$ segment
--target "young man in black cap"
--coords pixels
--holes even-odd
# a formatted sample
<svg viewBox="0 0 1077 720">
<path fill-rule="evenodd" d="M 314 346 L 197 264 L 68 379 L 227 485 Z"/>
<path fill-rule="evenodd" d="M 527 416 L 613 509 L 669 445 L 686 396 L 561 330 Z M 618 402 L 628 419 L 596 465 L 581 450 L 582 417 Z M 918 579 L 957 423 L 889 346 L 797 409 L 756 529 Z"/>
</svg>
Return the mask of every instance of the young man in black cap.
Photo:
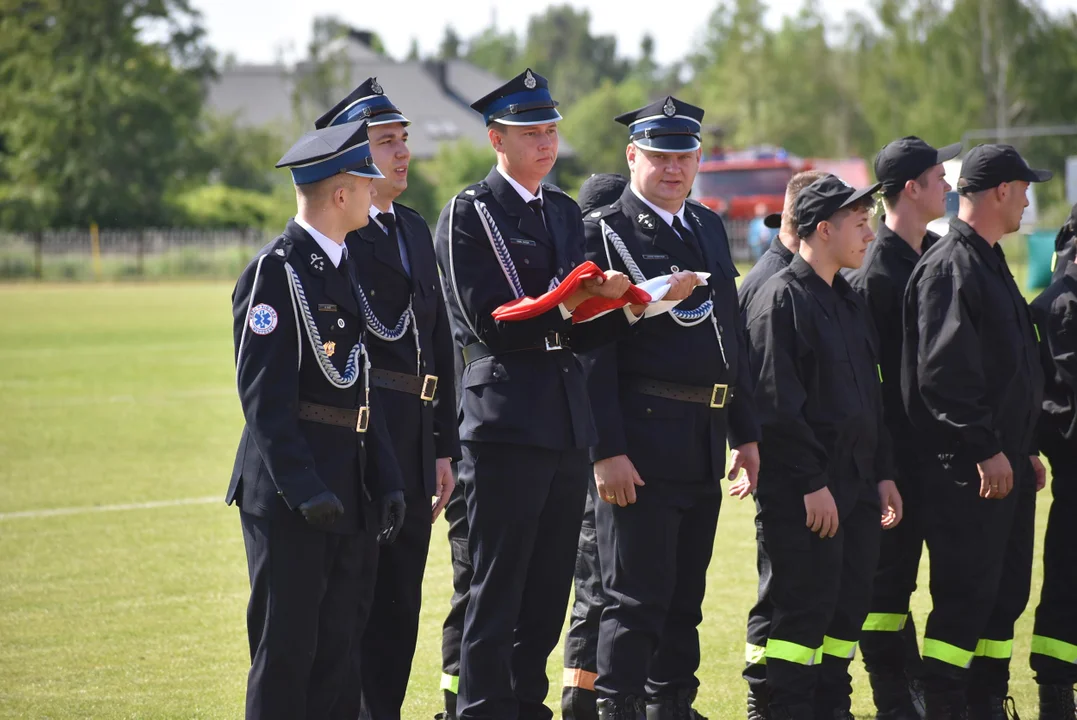
<svg viewBox="0 0 1077 720">
<path fill-rule="evenodd" d="M 879 357 L 886 423 L 894 446 L 896 481 L 904 502 L 904 518 L 899 528 L 883 534 L 870 611 L 864 623 L 861 650 L 872 688 L 878 720 L 919 720 L 917 706 L 923 703 L 916 633 L 909 611 L 910 597 L 915 590 L 923 542 L 923 480 L 915 460 L 918 453 L 901 395 L 902 302 L 905 288 L 922 251 L 939 238 L 926 230 L 929 222 L 945 215 L 945 196 L 952 189 L 946 181 L 943 163 L 960 154 L 960 143 L 936 149 L 917 137 L 906 137 L 887 144 L 876 156 L 874 166 L 883 197 L 885 216 L 860 268 L 846 276 L 853 288 L 864 298 L 879 338 Z"/>
<path fill-rule="evenodd" d="M 376 179 L 370 222 L 347 236 L 346 243 L 357 274 L 355 285 L 368 329 L 367 345 L 371 361 L 370 380 L 386 401 L 386 421 L 405 482 L 405 501 L 410 509 L 395 544 L 381 548 L 371 545 L 364 585 L 367 595 L 357 609 L 363 631 L 352 642 L 351 681 L 339 699 L 333 715 L 341 720 L 400 718 L 417 638 L 423 579 L 433 520 L 439 516 L 454 487 L 451 462 L 459 457 L 453 370 L 453 346 L 429 226 L 417 212 L 395 201 L 406 188 L 409 159 L 407 119 L 387 96 L 376 78 L 369 78 L 315 122 L 318 128 L 342 125 L 360 117 L 366 121 L 372 157 L 387 177 Z M 432 513 L 423 512 L 435 497 Z"/>
<path fill-rule="evenodd" d="M 585 215 L 588 257 L 600 266 L 626 271 L 637 285 L 651 278 L 688 271 L 709 273 L 688 299 L 663 315 L 645 322 L 630 336 L 589 353 L 585 361 L 599 439 L 591 451 L 596 489 L 595 516 L 604 601 L 599 628 L 596 689 L 600 720 L 702 718 L 691 708 L 700 683 L 695 676 L 700 660 L 698 626 L 721 500 L 721 480 L 726 474 L 726 443 L 733 448 L 729 478 L 748 471 L 731 492 L 743 498 L 754 488 L 758 466 L 758 428 L 754 413 L 742 320 L 736 306 L 736 273 L 724 227 L 718 215 L 688 198 L 700 161 L 700 128 L 704 110 L 670 96 L 615 119 L 630 128 L 626 154 L 632 180 L 616 202 Z"/>
<path fill-rule="evenodd" d="M 958 186 L 962 204 L 948 234 L 926 252 L 913 272 L 905 293 L 902 386 L 906 409 L 914 431 L 924 486 L 933 488 L 925 497 L 925 534 L 930 556 L 932 609 L 928 618 L 923 649 L 928 718 L 964 718 L 967 705 L 970 718 L 1004 718 L 1015 621 L 1027 604 L 1031 579 L 1036 488 L 1046 482 L 1034 435 L 1044 386 L 1035 333 L 1026 303 L 1011 274 L 998 241 L 1019 229 L 1029 183 L 1047 181 L 1052 173 L 1030 169 L 1014 148 L 1002 144 L 973 147 L 964 160 Z"/>
<path fill-rule="evenodd" d="M 380 540 L 392 542 L 404 518 L 403 484 L 385 424 L 385 413 L 366 377 L 365 324 L 353 291 L 344 241 L 348 231 L 366 224 L 373 190 L 372 180 L 383 177 L 371 157 L 365 124 L 352 123 L 306 134 L 277 164 L 291 169 L 299 210 L 282 235 L 264 248 L 240 276 L 233 294 L 234 331 L 238 385 L 245 423 L 226 500 L 239 506 L 251 586 L 247 617 L 251 657 L 246 700 L 246 718 L 327 718 L 347 675 L 348 658 L 367 551 L 379 527 L 375 512 L 380 511 Z"/>
<path fill-rule="evenodd" d="M 1041 336 L 1041 355 L 1046 383 L 1038 434 L 1040 448 L 1050 462 L 1052 473 L 1052 502 L 1043 549 L 1043 584 L 1035 618 L 1030 661 L 1039 688 L 1040 720 L 1077 720 L 1077 710 L 1074 703 L 1074 686 L 1077 682 L 1077 615 L 1074 611 L 1074 599 L 1077 595 L 1077 476 L 1077 321 L 1077 266 L 1072 259 L 1061 268 L 1062 274 L 1030 304 L 1034 320 Z"/>
<path fill-rule="evenodd" d="M 831 174 L 801 190 L 794 213 L 801 246 L 787 268 L 764 284 L 746 311 L 757 410 L 762 427 L 760 478 L 756 494 L 763 546 L 772 566 L 768 590 L 772 612 L 765 653 L 769 713 L 773 720 L 851 719 L 849 667 L 868 608 L 878 552 L 881 505 L 884 528 L 901 521 L 901 497 L 893 481 L 889 438 L 884 425 L 876 357 L 867 308 L 838 271 L 859 267 L 872 234 L 868 224 L 876 185 L 858 191 Z"/>
<path fill-rule="evenodd" d="M 462 456 L 458 473 L 465 490 L 473 575 L 463 631 L 457 715 L 462 720 L 552 717 L 543 702 L 548 690 L 545 667 L 564 620 L 588 479 L 587 448 L 595 442 L 590 406 L 582 371 L 574 354 L 616 338 L 642 315 L 642 307 L 619 309 L 589 322 L 573 324 L 572 312 L 588 298 L 620 299 L 632 285 L 624 274 L 613 272 L 562 289 L 559 285 L 584 261 L 583 230 L 578 205 L 554 186 L 541 182 L 556 162 L 559 115 L 544 78 L 529 69 L 471 105 L 485 118 L 498 161 L 485 180 L 463 190 L 443 211 L 436 230 L 435 247 L 442 274 L 446 278 L 454 337 L 463 357 L 460 397 Z M 496 320 L 492 311 L 524 296 L 541 299 L 533 305 L 542 313 L 519 321 Z M 673 291 L 687 296 L 688 282 Z"/>
</svg>

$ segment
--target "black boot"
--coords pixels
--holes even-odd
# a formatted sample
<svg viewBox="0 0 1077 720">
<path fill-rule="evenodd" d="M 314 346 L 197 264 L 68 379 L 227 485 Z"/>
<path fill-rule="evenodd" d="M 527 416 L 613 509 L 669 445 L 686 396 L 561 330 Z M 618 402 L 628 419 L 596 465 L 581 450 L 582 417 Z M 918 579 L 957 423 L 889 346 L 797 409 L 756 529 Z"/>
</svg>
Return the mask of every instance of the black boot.
<svg viewBox="0 0 1077 720">
<path fill-rule="evenodd" d="M 913 708 L 917 715 L 922 720 L 926 715 L 926 710 L 925 689 L 923 681 L 920 677 L 907 673 L 906 677 L 909 694 Z"/>
<path fill-rule="evenodd" d="M 1012 697 L 990 696 L 979 695 L 968 700 L 968 720 L 1020 720 Z"/>
<path fill-rule="evenodd" d="M 596 703 L 598 720 L 645 720 L 645 705 L 641 699 L 630 696 L 622 698 L 599 698 Z"/>
<path fill-rule="evenodd" d="M 904 674 L 886 673 L 869 673 L 869 679 L 872 690 L 875 705 L 877 709 L 876 720 L 919 720 L 920 717 L 915 708 L 910 693 L 909 681 Z"/>
<path fill-rule="evenodd" d="M 562 693 L 561 707 L 563 720 L 597 720 L 596 697 L 595 691 L 579 687 L 564 687 Z"/>
<path fill-rule="evenodd" d="M 1075 706 L 1073 685 L 1038 685 L 1039 694 L 1040 720 L 1077 720 L 1077 710 Z"/>
<path fill-rule="evenodd" d="M 646 720 L 708 720 L 692 707 L 697 693 L 695 689 L 690 690 L 681 690 L 674 693 L 662 695 L 648 700 L 646 708 Z"/>
<path fill-rule="evenodd" d="M 770 720 L 768 708 L 768 694 L 765 684 L 757 686 L 749 685 L 747 697 L 747 720 Z"/>
<path fill-rule="evenodd" d="M 935 691 L 929 690 L 925 693 L 926 720 L 969 720 L 965 694 L 962 690 Z"/>
<path fill-rule="evenodd" d="M 435 720 L 457 720 L 456 710 L 457 700 L 457 695 L 451 691 L 443 690 L 446 711 L 435 714 Z"/>
</svg>

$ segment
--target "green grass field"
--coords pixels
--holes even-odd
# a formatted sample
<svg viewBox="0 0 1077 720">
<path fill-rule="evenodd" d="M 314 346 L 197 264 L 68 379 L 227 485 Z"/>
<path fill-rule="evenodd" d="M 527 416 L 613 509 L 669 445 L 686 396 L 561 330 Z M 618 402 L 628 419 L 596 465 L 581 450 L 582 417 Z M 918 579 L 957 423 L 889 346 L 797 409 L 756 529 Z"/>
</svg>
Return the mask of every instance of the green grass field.
<svg viewBox="0 0 1077 720">
<path fill-rule="evenodd" d="M 248 584 L 237 512 L 222 502 L 242 421 L 234 385 L 228 284 L 0 286 L 0 696 L 0 718 L 240 718 L 248 658 L 244 620 Z M 745 618 L 755 593 L 752 505 L 728 501 L 722 512 L 705 609 L 699 709 L 713 719 L 742 718 L 745 686 L 741 680 Z M 428 719 L 439 709 L 440 627 L 452 589 L 444 522 L 438 522 L 427 572 L 420 639 L 404 718 Z M 1033 714 L 1035 690 L 1027 664 L 1031 609 L 1018 625 L 1013 692 L 1023 713 Z M 858 660 L 854 709 L 858 717 L 871 717 L 870 693 Z M 551 706 L 558 704 L 562 660 L 559 648 L 550 658 Z M 1049 497 L 1040 495 L 1038 537 L 1041 541 Z M 915 611 L 921 619 L 927 608 L 926 588 L 915 597 Z M 1039 587 L 1039 546 L 1032 606 Z"/>
</svg>

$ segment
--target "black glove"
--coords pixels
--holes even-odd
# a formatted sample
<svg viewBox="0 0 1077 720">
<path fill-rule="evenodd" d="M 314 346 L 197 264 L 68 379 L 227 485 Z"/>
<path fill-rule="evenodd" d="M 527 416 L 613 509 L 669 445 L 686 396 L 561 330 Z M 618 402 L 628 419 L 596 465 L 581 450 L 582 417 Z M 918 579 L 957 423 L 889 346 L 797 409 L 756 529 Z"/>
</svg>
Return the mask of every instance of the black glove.
<svg viewBox="0 0 1077 720">
<path fill-rule="evenodd" d="M 344 507 L 338 497 L 333 492 L 326 490 L 303 503 L 297 507 L 307 522 L 318 529 L 329 529 L 344 513 Z"/>
<path fill-rule="evenodd" d="M 406 509 L 403 491 L 391 491 L 380 499 L 380 528 L 378 536 L 378 545 L 390 544 L 395 541 L 402 527 Z"/>
</svg>

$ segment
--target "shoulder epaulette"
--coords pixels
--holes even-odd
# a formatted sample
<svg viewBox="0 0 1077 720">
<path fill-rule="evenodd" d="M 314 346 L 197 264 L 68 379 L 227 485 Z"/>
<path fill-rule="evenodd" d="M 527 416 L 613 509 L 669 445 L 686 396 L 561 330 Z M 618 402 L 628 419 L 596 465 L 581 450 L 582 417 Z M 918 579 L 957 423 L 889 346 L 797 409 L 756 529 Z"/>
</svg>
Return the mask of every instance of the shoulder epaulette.
<svg viewBox="0 0 1077 720">
<path fill-rule="evenodd" d="M 283 263 L 288 260 L 294 249 L 294 245 L 293 241 L 284 235 L 280 235 L 264 247 L 257 255 L 263 255 Z"/>
<path fill-rule="evenodd" d="M 609 205 L 603 206 L 585 214 L 583 219 L 586 221 L 597 222 L 601 219 L 617 213 L 621 210 L 619 201 Z"/>
<path fill-rule="evenodd" d="M 475 198 L 483 196 L 490 193 L 490 188 L 484 181 L 470 186 L 461 191 L 456 198 L 460 199 L 464 199 L 469 201 Z"/>
<path fill-rule="evenodd" d="M 705 212 L 720 218 L 720 216 L 713 210 L 701 202 L 692 198 L 689 198 L 684 201 L 694 209 Z"/>
</svg>

